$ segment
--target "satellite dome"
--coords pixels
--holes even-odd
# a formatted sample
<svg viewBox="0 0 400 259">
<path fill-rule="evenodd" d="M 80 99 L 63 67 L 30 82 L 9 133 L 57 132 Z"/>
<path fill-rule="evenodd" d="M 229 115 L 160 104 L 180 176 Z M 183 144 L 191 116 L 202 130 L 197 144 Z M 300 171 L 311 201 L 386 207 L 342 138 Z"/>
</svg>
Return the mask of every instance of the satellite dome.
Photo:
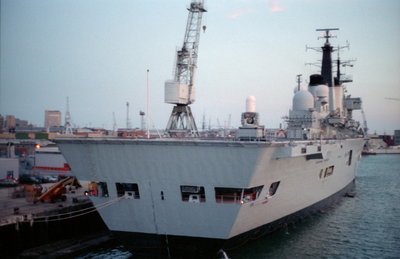
<svg viewBox="0 0 400 259">
<path fill-rule="evenodd" d="M 294 88 L 294 93 L 295 95 L 298 91 L 302 90 L 306 90 L 307 88 L 307 87 L 303 85 L 297 86 L 297 84 Z"/>
<path fill-rule="evenodd" d="M 329 93 L 329 89 L 327 85 L 319 85 L 315 87 L 315 93 L 316 97 L 328 97 Z"/>
<path fill-rule="evenodd" d="M 305 90 L 300 90 L 294 95 L 293 100 L 293 110 L 307 110 L 313 108 L 314 108 L 314 98 L 312 94 L 309 91 Z"/>
</svg>

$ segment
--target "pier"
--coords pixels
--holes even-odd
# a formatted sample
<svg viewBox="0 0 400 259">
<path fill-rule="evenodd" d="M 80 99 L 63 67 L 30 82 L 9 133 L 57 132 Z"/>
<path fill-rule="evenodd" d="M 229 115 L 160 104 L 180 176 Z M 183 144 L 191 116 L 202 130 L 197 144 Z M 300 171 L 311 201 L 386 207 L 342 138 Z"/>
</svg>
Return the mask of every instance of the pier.
<svg viewBox="0 0 400 259">
<path fill-rule="evenodd" d="M 15 187 L 6 187 L 0 188 L 0 234 L 1 238 L 0 247 L 2 253 L 6 258 L 18 256 L 35 258 L 45 255 L 53 254 L 56 258 L 58 253 L 67 254 L 76 252 L 91 246 L 110 240 L 106 227 L 93 204 L 84 194 L 85 188 L 68 188 L 65 201 L 61 201 L 52 202 L 48 201 L 40 202 L 34 202 L 32 198 L 23 191 L 23 184 Z M 49 189 L 54 183 L 41 184 L 43 189 Z M 84 239 L 84 243 L 79 241 Z"/>
</svg>

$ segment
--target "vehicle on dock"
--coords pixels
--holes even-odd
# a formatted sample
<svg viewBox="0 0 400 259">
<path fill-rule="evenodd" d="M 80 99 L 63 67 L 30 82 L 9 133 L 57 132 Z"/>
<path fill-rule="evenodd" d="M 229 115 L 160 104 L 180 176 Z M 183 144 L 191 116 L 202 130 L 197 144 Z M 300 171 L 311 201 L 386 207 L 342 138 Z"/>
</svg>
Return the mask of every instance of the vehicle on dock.
<svg viewBox="0 0 400 259">
<path fill-rule="evenodd" d="M 54 183 L 58 182 L 58 177 L 50 175 L 45 175 L 41 177 L 43 183 Z"/>
<path fill-rule="evenodd" d="M 37 177 L 32 175 L 26 174 L 21 175 L 18 179 L 18 182 L 21 184 L 40 184 L 41 182 L 41 180 Z"/>
<path fill-rule="evenodd" d="M 65 194 L 67 193 L 67 189 L 68 185 L 70 191 L 73 187 L 80 188 L 81 186 L 78 180 L 74 177 L 68 177 L 54 184 L 47 190 L 43 191 L 44 189 L 41 184 L 25 185 L 24 187 L 25 191 L 34 203 L 47 201 L 53 203 L 57 201 L 66 201 L 67 197 Z"/>
<path fill-rule="evenodd" d="M 18 185 L 18 181 L 16 179 L 12 178 L 7 178 L 3 179 L 0 179 L 0 187 L 14 187 Z"/>
</svg>

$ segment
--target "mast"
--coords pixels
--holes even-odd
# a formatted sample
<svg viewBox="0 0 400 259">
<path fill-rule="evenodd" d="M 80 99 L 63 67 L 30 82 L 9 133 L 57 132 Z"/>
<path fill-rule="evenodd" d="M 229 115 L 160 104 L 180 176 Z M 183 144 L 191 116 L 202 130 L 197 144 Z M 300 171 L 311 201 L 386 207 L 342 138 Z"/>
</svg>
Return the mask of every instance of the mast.
<svg viewBox="0 0 400 259">
<path fill-rule="evenodd" d="M 129 116 L 129 106 L 130 106 L 129 102 L 126 102 L 126 111 L 127 109 L 126 114 L 126 126 L 127 130 L 130 130 L 131 128 L 131 124 Z"/>
<path fill-rule="evenodd" d="M 331 53 L 334 51 L 332 46 L 330 45 L 329 38 L 337 37 L 332 34 L 330 34 L 330 31 L 336 30 L 340 30 L 337 28 L 329 28 L 327 29 L 316 29 L 316 31 L 324 31 L 325 33 L 320 37 L 318 38 L 325 38 L 326 40 L 324 44 L 325 45 L 321 47 L 323 52 L 322 61 L 321 74 L 324 79 L 324 80 L 328 85 L 328 87 L 333 87 L 332 68 L 332 62 Z"/>
<path fill-rule="evenodd" d="M 327 84 L 329 88 L 329 110 L 330 112 L 334 112 L 336 108 L 335 105 L 335 97 L 333 80 L 332 67 L 332 59 L 331 55 L 334 50 L 332 46 L 330 44 L 329 39 L 335 37 L 337 37 L 332 34 L 330 34 L 330 31 L 339 30 L 338 28 L 329 28 L 325 29 L 316 29 L 316 31 L 324 31 L 325 33 L 320 37 L 318 38 L 325 38 L 326 40 L 323 46 L 321 47 L 323 55 L 322 54 L 321 75 Z"/>
<path fill-rule="evenodd" d="M 116 136 L 118 135 L 118 129 L 116 121 L 115 113 L 114 112 L 112 113 L 113 117 L 113 135 Z"/>
<path fill-rule="evenodd" d="M 301 85 L 301 80 L 302 74 L 297 74 L 299 75 L 296 75 L 297 91 L 300 91 Z"/>
</svg>

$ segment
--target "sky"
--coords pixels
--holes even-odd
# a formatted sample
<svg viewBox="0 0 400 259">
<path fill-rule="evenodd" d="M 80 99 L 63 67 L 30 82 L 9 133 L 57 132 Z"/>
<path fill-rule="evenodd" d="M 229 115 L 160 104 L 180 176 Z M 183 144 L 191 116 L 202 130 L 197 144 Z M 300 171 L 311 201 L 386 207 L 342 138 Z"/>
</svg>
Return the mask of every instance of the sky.
<svg viewBox="0 0 400 259">
<path fill-rule="evenodd" d="M 73 124 L 82 127 L 103 127 L 112 130 L 114 113 L 118 128 L 126 127 L 126 102 L 130 103 L 129 118 L 133 127 L 140 127 L 139 110 L 146 111 L 146 101 L 147 85 L 150 89 L 150 115 L 153 126 L 162 130 L 166 127 L 173 105 L 164 103 L 164 82 L 173 78 L 176 49 L 182 47 L 190 0 L 0 0 L 1 15 L 0 20 L 0 114 L 16 116 L 39 126 L 44 125 L 44 110 L 60 110 L 64 118 L 68 96 Z M 332 46 L 344 46 L 349 42 L 349 49 L 343 49 L 340 53 L 341 60 L 355 60 L 354 66 L 342 70 L 353 77 L 354 82 L 346 86 L 349 94 L 355 97 L 361 97 L 370 132 L 393 134 L 393 130 L 400 129 L 400 0 L 205 0 L 207 11 L 203 17 L 203 24 L 207 26 L 206 31 L 201 33 L 196 81 L 196 101 L 191 106 L 199 129 L 204 115 L 207 125 L 214 127 L 227 125 L 230 121 L 233 127 L 240 126 L 240 114 L 245 111 L 246 96 L 252 95 L 256 97 L 261 123 L 268 128 L 277 128 L 291 107 L 297 73 L 303 75 L 303 85 L 307 84 L 309 75 L 320 71 L 318 66 L 305 64 L 321 61 L 321 53 L 306 49 L 306 45 L 319 48 L 323 43 L 317 28 L 340 28 L 331 40 Z M 361 113 L 357 112 L 354 117 L 361 119 Z M 149 72 L 149 86 L 147 83 L 147 68 Z"/>
</svg>

